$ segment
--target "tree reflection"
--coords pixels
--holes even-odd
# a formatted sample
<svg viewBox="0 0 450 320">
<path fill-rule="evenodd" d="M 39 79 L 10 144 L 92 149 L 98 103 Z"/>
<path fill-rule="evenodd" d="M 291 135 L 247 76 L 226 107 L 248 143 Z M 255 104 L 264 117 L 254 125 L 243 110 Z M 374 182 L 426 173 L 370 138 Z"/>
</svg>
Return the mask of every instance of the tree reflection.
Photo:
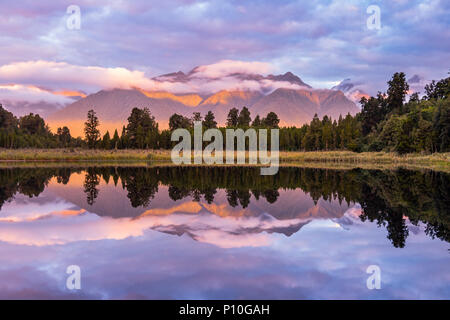
<svg viewBox="0 0 450 320">
<path fill-rule="evenodd" d="M 86 173 L 85 176 L 84 184 L 83 184 L 85 195 L 86 193 L 86 198 L 87 204 L 91 206 L 95 203 L 95 199 L 97 198 L 99 191 L 97 188 L 100 182 L 99 176 L 96 174 L 94 169 L 93 168 L 89 168 Z"/>
<path fill-rule="evenodd" d="M 263 199 L 271 204 L 276 203 L 280 195 L 279 190 L 291 190 L 300 189 L 309 194 L 314 201 L 335 199 L 349 203 L 360 203 L 362 210 L 360 220 L 374 222 L 387 228 L 387 236 L 395 247 L 404 247 L 409 233 L 404 216 L 414 225 L 425 223 L 425 233 L 432 238 L 437 238 L 450 242 L 450 187 L 450 174 L 426 170 L 420 171 L 399 170 L 389 171 L 355 169 L 351 170 L 335 170 L 280 167 L 278 175 L 272 176 L 260 176 L 259 168 L 245 167 L 91 167 L 85 170 L 68 168 L 16 168 L 0 169 L 0 210 L 5 202 L 11 200 L 18 193 L 34 198 L 42 192 L 53 177 L 57 183 L 68 184 L 71 174 L 85 172 L 83 187 L 88 205 L 93 205 L 99 194 L 100 179 L 125 189 L 132 207 L 149 207 L 160 185 L 167 185 L 169 198 L 175 202 L 189 197 L 194 201 L 203 201 L 212 204 L 218 189 L 225 190 L 227 202 L 232 207 L 247 208 L 251 202 Z"/>
</svg>

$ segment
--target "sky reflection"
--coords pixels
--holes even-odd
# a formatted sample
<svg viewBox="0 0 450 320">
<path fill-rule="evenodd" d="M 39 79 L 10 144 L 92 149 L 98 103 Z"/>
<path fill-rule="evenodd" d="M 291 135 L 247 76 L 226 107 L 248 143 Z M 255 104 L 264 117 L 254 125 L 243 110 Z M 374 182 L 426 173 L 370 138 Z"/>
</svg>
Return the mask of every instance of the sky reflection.
<svg viewBox="0 0 450 320">
<path fill-rule="evenodd" d="M 440 240 L 429 238 L 423 231 L 423 226 L 412 228 L 406 246 L 401 249 L 393 247 L 387 238 L 385 228 L 359 219 L 361 210 L 358 204 L 341 204 L 336 200 L 326 201 L 321 199 L 316 203 L 301 189 L 279 191 L 279 200 L 271 204 L 264 199 L 252 199 L 247 208 L 231 207 L 227 204 L 225 192 L 219 188 L 211 205 L 204 201 L 195 202 L 190 196 L 177 201 L 169 200 L 167 187 L 161 185 L 148 208 L 132 208 L 122 188 L 103 182 L 99 185 L 99 194 L 93 206 L 87 206 L 79 180 L 74 176 L 66 186 L 51 180 L 44 192 L 33 198 L 18 194 L 11 202 L 4 204 L 0 212 L 0 298 L 127 299 L 153 298 L 166 299 L 359 299 L 449 299 L 450 285 L 448 244 Z M 80 265 L 82 272 L 82 290 L 73 292 L 65 288 L 66 268 L 72 264 Z M 366 286 L 366 268 L 372 264 L 380 265 L 382 273 L 382 290 L 368 290 Z M 130 211 L 114 214 L 125 208 Z"/>
</svg>

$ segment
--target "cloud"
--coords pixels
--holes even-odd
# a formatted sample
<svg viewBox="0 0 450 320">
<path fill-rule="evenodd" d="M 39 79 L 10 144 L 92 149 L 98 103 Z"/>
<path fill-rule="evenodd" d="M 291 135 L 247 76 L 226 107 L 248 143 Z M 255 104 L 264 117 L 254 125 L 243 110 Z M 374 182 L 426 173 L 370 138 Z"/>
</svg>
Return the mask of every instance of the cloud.
<svg viewBox="0 0 450 320">
<path fill-rule="evenodd" d="M 164 232 L 175 233 L 182 231 L 198 241 L 212 244 L 223 248 L 265 246 L 271 242 L 273 237 L 263 232 L 286 228 L 310 221 L 299 219 L 264 221 L 265 216 L 253 217 L 222 217 L 207 213 L 199 214 L 182 213 L 157 216 L 152 215 L 139 217 L 138 219 L 126 218 L 115 219 L 108 217 L 100 217 L 94 214 L 87 213 L 82 209 L 74 209 L 69 203 L 67 208 L 63 207 L 64 203 L 60 203 L 57 212 L 53 209 L 48 212 L 37 212 L 39 206 L 25 216 L 19 212 L 18 214 L 10 214 L 0 219 L 0 227 L 1 233 L 0 240 L 11 243 L 37 246 L 63 244 L 78 241 L 112 239 L 122 239 L 142 236 L 146 230 L 151 229 Z M 48 209 L 42 206 L 41 209 Z"/>
<path fill-rule="evenodd" d="M 56 93 L 39 88 L 35 86 L 29 85 L 12 84 L 8 85 L 0 85 L 0 96 L 2 100 L 5 100 L 15 102 L 22 101 L 20 102 L 26 101 L 29 103 L 36 103 L 44 101 L 63 105 L 74 101 L 68 95 L 64 95 L 63 92 L 58 92 Z"/>
<path fill-rule="evenodd" d="M 137 86 L 146 88 L 154 86 L 154 82 L 146 77 L 142 71 L 132 71 L 121 67 L 113 68 L 107 68 L 92 66 L 82 66 L 74 65 L 64 62 L 56 62 L 39 60 L 37 61 L 18 62 L 0 66 L 0 81 L 4 82 L 6 81 L 28 85 L 35 85 L 36 83 L 56 89 L 63 89 L 74 88 L 88 91 L 112 88 L 129 88 L 133 86 Z"/>
<path fill-rule="evenodd" d="M 66 62 L 56 62 L 39 60 L 35 61 L 17 62 L 0 66 L 0 82 L 12 82 L 16 85 L 2 87 L 5 91 L 4 99 L 9 98 L 24 100 L 29 97 L 33 102 L 44 101 L 61 104 L 72 102 L 67 97 L 78 93 L 73 90 L 80 90 L 91 93 L 104 89 L 120 88 L 125 89 L 139 88 L 151 91 L 168 91 L 174 93 L 191 93 L 195 92 L 212 93 L 221 90 L 253 90 L 270 91 L 280 87 L 289 88 L 300 88 L 302 87 L 285 81 L 277 81 L 260 78 L 242 78 L 242 75 L 266 74 L 274 68 L 268 63 L 255 61 L 251 62 L 228 60 L 223 60 L 216 63 L 197 67 L 188 76 L 186 81 L 180 82 L 175 82 L 166 77 L 157 78 L 157 80 L 147 77 L 143 71 L 131 70 L 122 67 L 108 68 L 93 66 L 87 66 L 73 65 Z M 41 90 L 35 84 L 52 88 L 52 90 Z M 79 93 L 82 97 L 85 93 Z"/>
<path fill-rule="evenodd" d="M 241 61 L 227 60 L 223 60 L 216 63 L 207 65 L 200 66 L 196 68 L 193 77 L 198 78 L 219 78 L 223 77 L 237 73 L 252 74 L 267 74 L 274 70 L 273 66 L 268 63 L 260 62 L 251 62 Z"/>
<path fill-rule="evenodd" d="M 69 82 L 82 85 L 63 88 L 91 92 L 107 87 L 138 86 L 151 90 L 155 85 L 147 76 L 189 69 L 196 65 L 202 66 L 196 76 L 211 80 L 219 76 L 226 77 L 231 72 L 256 72 L 291 71 L 301 76 L 306 82 L 322 88 L 346 78 L 365 78 L 370 95 L 385 90 L 387 81 L 394 72 L 405 71 L 408 77 L 418 73 L 427 80 L 443 78 L 449 69 L 444 62 L 450 60 L 449 2 L 435 0 L 389 1 L 380 3 L 382 30 L 368 30 L 365 25 L 367 17 L 366 8 L 370 3 L 366 1 L 285 1 L 281 2 L 261 1 L 194 1 L 174 0 L 150 4 L 143 0 L 137 0 L 132 2 L 95 0 L 81 0 L 77 3 L 82 9 L 82 30 L 70 31 L 65 26 L 69 1 L 56 4 L 48 0 L 26 4 L 7 0 L 0 3 L 0 8 L 5 17 L 0 23 L 0 48 L 0 65 L 11 65 L 21 61 L 61 62 L 74 67 L 66 76 Z M 200 91 L 207 87 L 217 88 L 220 83 L 192 82 L 188 84 L 159 84 L 159 89 L 174 92 Z M 61 82 L 41 80 L 38 73 L 30 84 L 57 89 Z M 257 83 L 226 81 L 227 89 L 254 88 Z M 84 79 L 72 79 L 78 71 Z M 5 83 L 24 83 L 7 79 Z M 268 84 L 275 88 L 281 84 Z"/>
</svg>

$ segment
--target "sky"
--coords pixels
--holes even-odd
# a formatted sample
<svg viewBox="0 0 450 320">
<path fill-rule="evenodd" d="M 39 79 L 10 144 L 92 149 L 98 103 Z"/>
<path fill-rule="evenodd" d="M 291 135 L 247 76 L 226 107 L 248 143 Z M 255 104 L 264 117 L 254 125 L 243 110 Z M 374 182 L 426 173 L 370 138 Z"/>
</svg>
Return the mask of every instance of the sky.
<svg viewBox="0 0 450 320">
<path fill-rule="evenodd" d="M 0 101 L 43 102 L 62 105 L 72 102 L 71 97 L 80 96 L 115 87 L 140 87 L 145 89 L 176 91 L 170 83 L 155 83 L 152 78 L 162 74 L 179 71 L 188 72 L 196 66 L 205 66 L 204 73 L 209 77 L 226 75 L 233 71 L 248 73 L 281 74 L 290 71 L 315 88 L 330 88 L 348 77 L 370 94 L 386 90 L 386 83 L 395 71 L 404 71 L 408 78 L 418 74 L 422 85 L 428 81 L 445 77 L 450 68 L 450 2 L 437 0 L 345 1 L 341 0 L 297 1 L 279 0 L 215 1 L 168 0 L 164 1 L 80 0 L 60 1 L 2 0 L 0 6 Z M 379 8 L 379 25 L 375 25 L 370 5 Z M 68 6 L 77 6 L 79 15 Z"/>
</svg>

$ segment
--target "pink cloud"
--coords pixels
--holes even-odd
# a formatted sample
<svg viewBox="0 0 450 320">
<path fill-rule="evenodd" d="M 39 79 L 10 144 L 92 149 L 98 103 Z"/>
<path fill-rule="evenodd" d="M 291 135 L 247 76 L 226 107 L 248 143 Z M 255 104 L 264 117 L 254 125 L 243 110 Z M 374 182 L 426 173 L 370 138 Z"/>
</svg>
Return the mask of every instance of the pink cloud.
<svg viewBox="0 0 450 320">
<path fill-rule="evenodd" d="M 216 63 L 198 67 L 186 76 L 186 81 L 178 81 L 165 77 L 153 79 L 147 76 L 143 71 L 126 69 L 121 67 L 108 68 L 104 67 L 75 65 L 64 62 L 55 62 L 39 60 L 35 61 L 16 62 L 0 66 L 0 98 L 4 101 L 25 101 L 34 103 L 41 102 L 63 105 L 73 102 L 71 98 L 61 93 L 68 92 L 81 91 L 89 94 L 104 89 L 111 89 L 115 88 L 128 89 L 139 88 L 150 91 L 167 91 L 173 93 L 213 93 L 223 90 L 245 90 L 269 92 L 279 88 L 304 89 L 304 87 L 285 81 L 272 80 L 261 77 L 273 69 L 271 64 L 263 62 L 251 62 L 228 60 L 222 60 Z M 1 85 L 1 83 L 14 83 L 14 85 Z"/>
</svg>

